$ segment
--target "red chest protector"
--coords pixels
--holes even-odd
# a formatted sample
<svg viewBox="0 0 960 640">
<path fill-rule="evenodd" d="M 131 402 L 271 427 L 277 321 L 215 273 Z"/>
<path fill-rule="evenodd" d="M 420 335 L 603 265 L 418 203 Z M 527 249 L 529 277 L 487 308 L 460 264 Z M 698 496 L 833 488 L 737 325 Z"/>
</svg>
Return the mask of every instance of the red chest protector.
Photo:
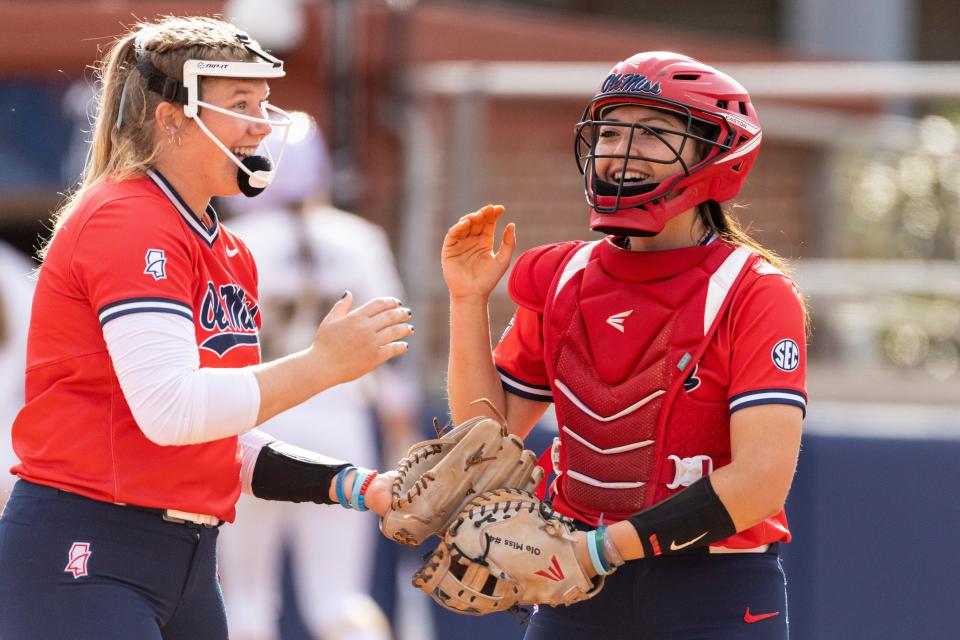
<svg viewBox="0 0 960 640">
<path fill-rule="evenodd" d="M 718 242 L 702 247 L 643 254 L 619 249 L 609 238 L 597 242 L 556 245 L 525 253 L 511 273 L 511 295 L 522 304 L 536 304 L 543 315 L 544 359 L 553 394 L 560 433 L 559 446 L 554 448 L 554 466 L 558 474 L 553 505 L 562 512 L 594 524 L 602 512 L 607 523 L 621 520 L 665 498 L 730 461 L 729 408 L 728 400 L 707 403 L 684 394 L 684 383 L 694 386 L 697 364 L 715 333 L 736 289 L 758 258 L 749 250 Z"/>
</svg>

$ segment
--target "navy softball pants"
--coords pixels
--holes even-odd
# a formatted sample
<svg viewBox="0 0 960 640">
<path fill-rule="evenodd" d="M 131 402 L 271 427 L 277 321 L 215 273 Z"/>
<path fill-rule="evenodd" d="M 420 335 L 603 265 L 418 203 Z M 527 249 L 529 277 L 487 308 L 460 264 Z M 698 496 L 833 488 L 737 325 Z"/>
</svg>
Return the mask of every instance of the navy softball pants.
<svg viewBox="0 0 960 640">
<path fill-rule="evenodd" d="M 167 522 L 159 514 L 92 500 L 71 493 L 19 480 L 0 520 L 0 640 L 180 640 L 193 639 L 226 640 L 227 632 L 223 601 L 217 576 L 216 551 L 217 528 Z"/>
<path fill-rule="evenodd" d="M 695 549 L 689 553 L 628 562 L 607 579 L 603 590 L 592 599 L 567 607 L 540 607 L 530 620 L 524 640 L 581 640 L 592 638 L 607 640 L 788 640 L 788 622 L 785 578 L 775 544 L 765 553 L 708 554 L 705 549 Z"/>
</svg>

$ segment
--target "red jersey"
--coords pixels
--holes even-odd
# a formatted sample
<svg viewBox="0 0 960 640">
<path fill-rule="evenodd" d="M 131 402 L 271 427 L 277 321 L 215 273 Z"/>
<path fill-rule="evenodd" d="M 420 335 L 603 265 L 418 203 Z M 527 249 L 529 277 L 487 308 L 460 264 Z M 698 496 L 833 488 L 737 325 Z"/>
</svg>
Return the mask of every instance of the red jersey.
<svg viewBox="0 0 960 640">
<path fill-rule="evenodd" d="M 11 471 L 27 480 L 105 501 L 207 514 L 232 521 L 240 487 L 240 457 L 237 436 L 188 446 L 159 446 L 148 439 L 135 422 L 120 387 L 102 333 L 102 326 L 118 317 L 139 313 L 169 313 L 194 322 L 201 367 L 240 368 L 260 362 L 257 276 L 253 258 L 240 240 L 219 224 L 214 210 L 208 207 L 212 225 L 205 226 L 160 174 L 153 172 L 146 176 L 122 181 L 104 181 L 92 187 L 54 237 L 42 267 L 33 303 L 27 350 L 25 404 L 13 426 L 13 446 L 21 462 Z"/>
<path fill-rule="evenodd" d="M 520 306 L 494 354 L 506 390 L 534 400 L 555 402 L 562 443 L 554 460 L 559 472 L 554 505 L 563 513 L 594 524 L 601 511 L 608 522 L 624 518 L 668 496 L 730 461 L 728 415 L 742 408 L 767 403 L 785 403 L 805 408 L 804 326 L 801 299 L 790 281 L 763 261 L 725 243 L 661 252 L 629 252 L 607 239 L 594 244 L 567 243 L 531 250 L 518 260 L 511 275 L 511 294 Z M 749 547 L 790 538 L 783 513 L 720 544 L 735 547 Z"/>
</svg>

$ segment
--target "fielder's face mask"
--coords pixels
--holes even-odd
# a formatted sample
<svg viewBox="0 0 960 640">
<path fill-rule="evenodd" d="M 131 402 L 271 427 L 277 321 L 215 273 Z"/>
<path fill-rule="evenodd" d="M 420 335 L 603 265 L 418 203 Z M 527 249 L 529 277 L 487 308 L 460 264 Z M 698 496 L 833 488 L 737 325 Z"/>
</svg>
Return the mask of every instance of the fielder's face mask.
<svg viewBox="0 0 960 640">
<path fill-rule="evenodd" d="M 149 62 L 141 58 L 142 47 L 137 46 L 138 70 L 146 80 L 150 90 L 159 94 L 168 102 L 182 104 L 185 115 L 195 121 L 200 128 L 238 167 L 237 180 L 241 192 L 249 198 L 258 195 L 272 182 L 283 156 L 292 119 L 285 111 L 265 102 L 264 109 L 272 117 L 264 118 L 240 114 L 199 99 L 199 77 L 241 78 L 246 79 L 271 79 L 285 77 L 283 62 L 259 48 L 245 33 L 237 33 L 237 39 L 249 52 L 261 60 L 252 62 L 188 60 L 183 64 L 183 83 L 165 75 Z M 267 144 L 262 143 L 267 156 L 254 155 L 239 159 L 209 130 L 200 117 L 200 107 L 253 123 L 267 124 L 274 128 L 283 126 L 283 135 L 278 154 L 275 162 Z M 119 110 L 123 114 L 123 104 Z"/>
</svg>

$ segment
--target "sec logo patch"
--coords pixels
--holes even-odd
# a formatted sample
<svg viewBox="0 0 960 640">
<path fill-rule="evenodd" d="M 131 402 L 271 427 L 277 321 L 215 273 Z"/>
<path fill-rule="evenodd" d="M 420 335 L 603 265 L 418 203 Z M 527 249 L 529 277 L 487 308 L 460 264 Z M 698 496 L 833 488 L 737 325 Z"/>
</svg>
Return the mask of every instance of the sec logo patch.
<svg viewBox="0 0 960 640">
<path fill-rule="evenodd" d="M 782 371 L 789 372 L 793 371 L 799 366 L 800 358 L 800 351 L 796 342 L 791 339 L 782 339 L 774 347 L 771 354 L 772 360 L 775 366 Z"/>
</svg>

